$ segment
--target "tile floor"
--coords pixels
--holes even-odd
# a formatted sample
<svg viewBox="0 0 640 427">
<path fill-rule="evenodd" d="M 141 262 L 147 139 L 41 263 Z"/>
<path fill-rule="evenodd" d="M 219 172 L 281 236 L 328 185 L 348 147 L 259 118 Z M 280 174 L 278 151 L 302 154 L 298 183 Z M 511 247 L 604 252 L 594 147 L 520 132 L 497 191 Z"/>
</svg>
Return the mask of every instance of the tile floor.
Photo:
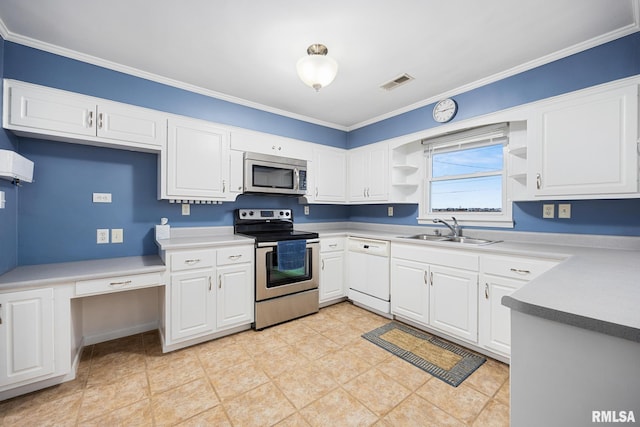
<svg viewBox="0 0 640 427">
<path fill-rule="evenodd" d="M 99 344 L 85 348 L 76 380 L 0 403 L 0 426 L 113 426 L 170 426 L 386 426 L 509 426 L 509 371 L 507 365 L 490 359 L 458 387 L 454 388 L 359 337 L 363 333 L 385 324 L 388 320 L 345 302 L 322 309 L 320 313 L 257 332 L 252 330 L 163 355 L 156 332 L 141 334 Z"/>
</svg>

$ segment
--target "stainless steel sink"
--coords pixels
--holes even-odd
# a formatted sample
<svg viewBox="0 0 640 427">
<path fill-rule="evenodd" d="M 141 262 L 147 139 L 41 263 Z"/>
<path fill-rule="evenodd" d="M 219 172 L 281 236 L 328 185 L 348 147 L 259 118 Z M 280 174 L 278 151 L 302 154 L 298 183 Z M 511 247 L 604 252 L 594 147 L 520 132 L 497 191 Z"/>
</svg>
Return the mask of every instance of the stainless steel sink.
<svg viewBox="0 0 640 427">
<path fill-rule="evenodd" d="M 406 236 L 398 236 L 402 238 L 403 238 L 419 240 L 432 241 L 444 241 L 448 239 L 448 237 L 446 236 L 437 235 L 433 234 L 416 234 L 418 235 Z"/>
<path fill-rule="evenodd" d="M 427 241 L 448 242 L 461 244 L 476 245 L 486 245 L 495 243 L 499 241 L 475 238 L 460 236 L 441 236 L 433 234 L 416 234 L 418 235 L 406 236 L 401 236 L 399 237 L 410 239 L 420 240 Z"/>
<path fill-rule="evenodd" d="M 474 238 L 459 236 L 450 236 L 445 241 L 464 244 L 477 245 L 486 245 L 498 242 L 490 240 Z"/>
</svg>

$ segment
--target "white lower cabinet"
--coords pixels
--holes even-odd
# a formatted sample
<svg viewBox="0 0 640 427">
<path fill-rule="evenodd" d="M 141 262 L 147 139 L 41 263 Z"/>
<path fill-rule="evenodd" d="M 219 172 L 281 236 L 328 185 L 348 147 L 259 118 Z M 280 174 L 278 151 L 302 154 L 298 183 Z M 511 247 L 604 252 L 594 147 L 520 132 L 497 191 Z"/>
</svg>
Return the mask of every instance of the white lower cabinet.
<svg viewBox="0 0 640 427">
<path fill-rule="evenodd" d="M 480 260 L 480 292 L 478 300 L 479 318 L 479 344 L 483 347 L 506 357 L 510 357 L 511 345 L 510 309 L 502 304 L 502 297 L 509 295 L 532 279 L 538 276 L 558 264 L 559 260 L 501 255 L 481 255 Z"/>
<path fill-rule="evenodd" d="M 217 268 L 218 282 L 218 288 L 216 294 L 217 306 L 217 315 L 216 328 L 220 330 L 239 325 L 253 322 L 253 307 L 254 303 L 253 284 L 254 267 L 252 263 L 245 263 L 238 265 L 230 265 Z"/>
<path fill-rule="evenodd" d="M 0 342 L 2 346 L 0 357 L 0 386 L 23 382 L 52 374 L 55 368 L 54 361 L 54 311 L 53 288 L 40 289 L 0 294 Z"/>
<path fill-rule="evenodd" d="M 476 343 L 478 339 L 477 297 L 478 279 L 478 272 L 442 266 L 432 265 L 430 269 L 430 296 L 429 325 L 442 331 L 470 342 Z"/>
<path fill-rule="evenodd" d="M 211 333 L 215 328 L 215 307 L 214 290 L 212 286 L 214 272 L 213 268 L 194 272 L 185 272 L 172 275 L 171 279 L 170 304 L 170 313 L 171 341 L 175 342 L 187 338 L 193 338 Z"/>
<path fill-rule="evenodd" d="M 324 303 L 346 297 L 345 276 L 345 238 L 329 238 L 321 239 L 320 244 L 320 261 L 319 294 L 319 303 Z"/>
<path fill-rule="evenodd" d="M 480 324 L 479 337 L 479 341 L 482 346 L 503 355 L 510 356 L 511 335 L 510 320 L 510 309 L 501 303 L 502 297 L 509 295 L 527 282 L 525 281 L 506 278 L 502 277 L 482 274 L 481 279 L 481 287 L 479 303 L 479 318 Z"/>
<path fill-rule="evenodd" d="M 478 255 L 465 251 L 456 251 L 422 247 L 415 245 L 392 244 L 391 256 L 391 310 L 394 315 L 440 331 L 446 334 L 476 344 L 478 340 L 477 297 L 478 277 Z"/>
<path fill-rule="evenodd" d="M 422 324 L 428 324 L 429 320 L 429 265 L 421 262 L 402 259 L 392 258 L 391 263 L 391 309 L 393 314 L 415 321 Z"/>
<path fill-rule="evenodd" d="M 168 251 L 164 254 L 165 262 L 170 268 L 170 283 L 165 295 L 165 311 L 163 339 L 164 350 L 169 351 L 202 341 L 224 335 L 225 330 L 231 330 L 237 327 L 249 327 L 254 320 L 254 248 L 252 244 L 226 247 Z"/>
</svg>

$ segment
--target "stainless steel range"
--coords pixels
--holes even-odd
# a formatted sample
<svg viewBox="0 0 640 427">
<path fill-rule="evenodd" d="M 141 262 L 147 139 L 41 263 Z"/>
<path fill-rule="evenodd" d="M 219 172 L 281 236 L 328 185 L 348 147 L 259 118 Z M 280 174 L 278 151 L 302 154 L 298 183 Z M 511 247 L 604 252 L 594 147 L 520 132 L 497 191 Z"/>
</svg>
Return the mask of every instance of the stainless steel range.
<svg viewBox="0 0 640 427">
<path fill-rule="evenodd" d="M 255 329 L 260 329 L 319 311 L 318 273 L 319 269 L 319 241 L 317 233 L 293 230 L 293 212 L 288 209 L 236 209 L 234 223 L 234 233 L 255 238 Z"/>
</svg>

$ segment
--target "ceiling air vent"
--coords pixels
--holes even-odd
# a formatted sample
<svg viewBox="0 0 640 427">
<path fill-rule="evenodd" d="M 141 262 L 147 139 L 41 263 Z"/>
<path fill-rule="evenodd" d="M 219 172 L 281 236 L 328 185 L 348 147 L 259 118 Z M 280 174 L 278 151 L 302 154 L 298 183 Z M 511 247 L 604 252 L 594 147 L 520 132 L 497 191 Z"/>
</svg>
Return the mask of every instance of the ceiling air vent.
<svg viewBox="0 0 640 427">
<path fill-rule="evenodd" d="M 413 80 L 415 78 L 405 73 L 388 82 L 380 86 L 383 89 L 389 91 L 396 88 L 401 85 L 405 84 Z"/>
</svg>

